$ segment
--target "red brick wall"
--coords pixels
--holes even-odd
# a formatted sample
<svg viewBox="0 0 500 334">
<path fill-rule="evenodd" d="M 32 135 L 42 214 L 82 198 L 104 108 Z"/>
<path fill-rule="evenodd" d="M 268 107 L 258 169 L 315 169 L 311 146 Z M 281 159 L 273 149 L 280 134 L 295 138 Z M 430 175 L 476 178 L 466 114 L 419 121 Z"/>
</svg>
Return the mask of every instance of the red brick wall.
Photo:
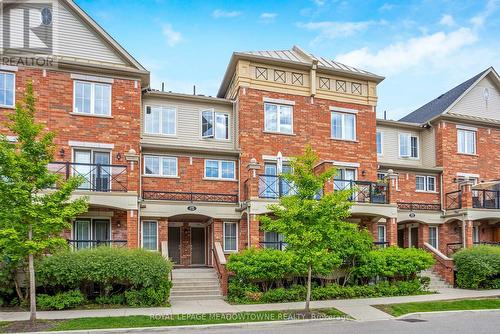
<svg viewBox="0 0 500 334">
<path fill-rule="evenodd" d="M 393 191 L 392 195 L 394 195 L 396 199 L 396 202 L 430 203 L 440 204 L 440 179 L 439 175 L 435 175 L 423 173 L 418 173 L 402 171 L 396 171 L 398 174 L 398 190 Z M 436 192 L 420 192 L 416 191 L 416 175 L 428 176 L 436 176 Z"/>
<path fill-rule="evenodd" d="M 204 158 L 192 158 L 192 164 L 191 166 L 189 157 L 180 156 L 178 159 L 178 178 L 156 177 L 143 176 L 142 181 L 142 186 L 143 190 L 160 191 L 185 192 L 216 193 L 233 195 L 238 193 L 238 181 L 230 181 L 204 180 Z M 238 177 L 238 166 L 236 162 L 236 177 Z"/>
<path fill-rule="evenodd" d="M 71 150 L 68 144 L 68 140 L 106 143 L 111 143 L 115 145 L 112 151 L 112 163 L 126 165 L 124 154 L 133 149 L 139 153 L 141 93 L 140 82 L 137 82 L 137 88 L 135 88 L 134 80 L 114 79 L 112 86 L 112 105 L 111 118 L 84 116 L 73 115 L 73 81 L 70 73 L 54 70 L 47 70 L 44 78 L 42 69 L 28 68 L 20 68 L 16 73 L 16 101 L 21 101 L 24 96 L 27 81 L 32 80 L 36 98 L 36 120 L 46 125 L 47 129 L 56 132 L 55 142 L 56 146 L 55 161 L 72 161 Z M 131 171 L 129 166 L 128 190 L 138 190 L 138 168 Z M 0 122 L 6 121 L 6 115 L 13 110 L 0 108 Z M 58 152 L 63 147 L 65 151 L 65 157 L 61 158 Z M 121 153 L 121 161 L 116 158 L 117 153 Z M 3 134 L 6 131 L 2 124 L 0 130 Z"/>
</svg>

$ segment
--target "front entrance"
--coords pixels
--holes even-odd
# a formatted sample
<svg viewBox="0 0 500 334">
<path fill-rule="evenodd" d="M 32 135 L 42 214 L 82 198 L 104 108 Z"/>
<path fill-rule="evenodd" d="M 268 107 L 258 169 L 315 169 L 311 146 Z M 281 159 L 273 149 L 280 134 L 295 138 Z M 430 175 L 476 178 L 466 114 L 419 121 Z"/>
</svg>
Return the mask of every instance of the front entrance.
<svg viewBox="0 0 500 334">
<path fill-rule="evenodd" d="M 174 263 L 175 264 L 180 264 L 181 245 L 180 240 L 181 242 L 181 228 L 179 227 L 170 227 L 169 225 L 168 230 L 168 252 L 169 256 Z"/>
<path fill-rule="evenodd" d="M 192 248 L 191 257 L 191 265 L 205 265 L 205 227 L 191 227 L 191 250 Z"/>
<path fill-rule="evenodd" d="M 405 232 L 403 228 L 399 229 L 398 230 L 397 235 L 397 239 L 398 247 L 403 248 L 404 246 L 404 236 Z"/>
<path fill-rule="evenodd" d="M 410 230 L 410 241 L 409 246 L 412 247 L 418 248 L 418 227 L 411 227 Z"/>
</svg>

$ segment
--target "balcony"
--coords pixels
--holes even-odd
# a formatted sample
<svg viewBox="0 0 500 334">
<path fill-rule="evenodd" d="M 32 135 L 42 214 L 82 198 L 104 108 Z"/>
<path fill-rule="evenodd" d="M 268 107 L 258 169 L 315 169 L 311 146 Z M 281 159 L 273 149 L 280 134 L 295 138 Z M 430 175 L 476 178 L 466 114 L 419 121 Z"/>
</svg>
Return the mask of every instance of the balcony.
<svg viewBox="0 0 500 334">
<path fill-rule="evenodd" d="M 195 202 L 203 202 L 226 203 L 238 203 L 238 195 L 236 194 L 205 193 L 187 192 L 177 192 L 155 191 L 143 190 L 143 200 L 157 200 L 172 201 Z"/>
<path fill-rule="evenodd" d="M 472 190 L 472 202 L 473 208 L 492 209 L 500 209 L 500 191 L 492 190 L 488 190 L 483 189 L 479 190 Z"/>
<path fill-rule="evenodd" d="M 438 202 L 438 204 L 434 203 L 423 203 L 403 202 L 399 202 L 398 201 L 397 206 L 399 210 L 420 211 L 439 211 L 441 210 L 441 206 Z"/>
<path fill-rule="evenodd" d="M 450 192 L 445 194 L 445 209 L 448 210 L 453 210 L 460 209 L 462 206 L 462 194 L 461 190 Z"/>
<path fill-rule="evenodd" d="M 281 176 L 273 175 L 259 175 L 258 194 L 259 198 L 274 199 L 279 198 L 283 196 L 294 194 L 295 192 L 294 186 L 288 181 Z"/>
<path fill-rule="evenodd" d="M 85 181 L 77 188 L 80 190 L 103 192 L 127 192 L 128 186 L 128 180 L 127 165 L 110 165 L 85 163 L 63 162 L 52 162 L 47 166 L 50 172 L 61 175 L 62 179 L 65 180 L 72 176 L 81 176 Z"/>
<path fill-rule="evenodd" d="M 126 247 L 127 245 L 127 240 L 67 240 L 67 241 L 69 245 L 72 250 L 78 250 L 103 246 L 114 247 Z"/>
</svg>

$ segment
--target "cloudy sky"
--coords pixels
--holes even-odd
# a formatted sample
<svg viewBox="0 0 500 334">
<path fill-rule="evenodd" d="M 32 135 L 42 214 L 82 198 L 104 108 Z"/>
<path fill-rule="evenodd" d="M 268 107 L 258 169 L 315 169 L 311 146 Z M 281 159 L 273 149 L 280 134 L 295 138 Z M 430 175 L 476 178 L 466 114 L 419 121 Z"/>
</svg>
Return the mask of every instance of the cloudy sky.
<svg viewBox="0 0 500 334">
<path fill-rule="evenodd" d="M 75 0 L 85 10 L 152 73 L 152 87 L 158 89 L 163 81 L 167 90 L 190 93 L 193 85 L 197 85 L 197 92 L 215 96 L 232 51 L 290 49 L 295 43 L 312 53 L 367 70 L 386 77 L 379 87 L 378 114 L 387 109 L 388 118 L 397 119 L 491 65 L 500 70 L 500 0 L 465 0 L 349 1 L 333 0 L 271 1 L 195 1 L 145 0 L 141 1 L 117 0 Z"/>
</svg>

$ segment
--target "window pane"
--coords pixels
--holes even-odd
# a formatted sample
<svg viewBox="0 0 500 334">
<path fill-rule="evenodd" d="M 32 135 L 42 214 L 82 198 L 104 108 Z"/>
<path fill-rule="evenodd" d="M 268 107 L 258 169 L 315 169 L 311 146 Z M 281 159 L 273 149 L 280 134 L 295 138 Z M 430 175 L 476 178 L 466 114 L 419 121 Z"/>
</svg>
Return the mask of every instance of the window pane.
<svg viewBox="0 0 500 334">
<path fill-rule="evenodd" d="M 14 104 L 14 89 L 15 91 L 14 82 L 14 75 L 10 73 L 6 73 L 4 74 L 5 78 L 5 84 L 2 90 L 5 98 L 0 100 L 0 104 L 3 104 L 7 106 L 13 106 Z"/>
<path fill-rule="evenodd" d="M 377 154 L 382 154 L 382 134 L 381 132 L 377 132 L 376 135 L 376 142 Z"/>
<path fill-rule="evenodd" d="M 288 106 L 280 106 L 279 111 L 280 118 L 280 122 L 279 131 L 283 133 L 292 133 L 292 107 Z"/>
<path fill-rule="evenodd" d="M 156 250 L 157 248 L 157 229 L 156 222 L 143 222 L 143 248 L 147 250 Z"/>
<path fill-rule="evenodd" d="M 457 140 L 458 152 L 461 153 L 465 153 L 465 134 L 464 130 L 458 130 L 457 133 Z"/>
<path fill-rule="evenodd" d="M 216 120 L 215 137 L 217 139 L 228 139 L 229 131 L 228 133 L 229 123 L 229 116 L 226 114 L 215 113 Z"/>
<path fill-rule="evenodd" d="M 168 176 L 177 176 L 177 159 L 175 158 L 163 158 L 162 165 L 163 170 L 163 174 L 161 175 Z"/>
<path fill-rule="evenodd" d="M 349 114 L 345 114 L 343 115 L 345 122 L 345 131 L 344 139 L 354 140 L 355 138 L 355 115 Z"/>
<path fill-rule="evenodd" d="M 214 125 L 213 127 L 214 121 L 214 113 L 211 111 L 203 111 L 202 114 L 202 137 L 213 137 L 214 135 Z"/>
<path fill-rule="evenodd" d="M 150 175 L 159 175 L 160 173 L 160 162 L 159 157 L 155 156 L 145 156 L 144 160 L 145 166 L 145 174 Z"/>
<path fill-rule="evenodd" d="M 100 115 L 111 115 L 110 108 L 110 93 L 111 87 L 110 85 L 94 84 L 94 113 Z"/>
<path fill-rule="evenodd" d="M 331 125 L 332 137 L 335 138 L 342 139 L 342 115 L 339 113 L 332 113 L 331 120 Z"/>
<path fill-rule="evenodd" d="M 265 107 L 265 130 L 270 131 L 278 131 L 278 125 L 277 121 L 278 117 L 278 109 L 277 105 L 271 104 L 267 104 L 266 102 Z"/>
<path fill-rule="evenodd" d="M 237 243 L 236 245 L 237 237 L 237 224 L 235 223 L 224 223 L 224 249 L 228 251 L 233 251 L 237 250 Z"/>
<path fill-rule="evenodd" d="M 429 227 L 429 244 L 435 248 L 437 248 L 437 227 Z"/>
<path fill-rule="evenodd" d="M 162 134 L 173 135 L 176 133 L 176 110 L 173 108 L 161 108 L 162 116 Z"/>
<path fill-rule="evenodd" d="M 91 84 L 82 82 L 75 82 L 75 112 L 86 113 L 91 113 L 90 107 L 91 103 Z"/>
<path fill-rule="evenodd" d="M 411 157 L 413 157 L 417 158 L 418 156 L 418 138 L 416 137 L 411 137 Z"/>
<path fill-rule="evenodd" d="M 399 137 L 399 145 L 400 155 L 401 157 L 405 157 L 409 156 L 410 152 L 409 151 L 410 142 L 410 138 L 408 134 L 400 134 Z"/>
<path fill-rule="evenodd" d="M 227 179 L 234 179 L 235 177 L 235 163 L 232 161 L 223 161 L 221 162 L 222 168 L 222 178 Z"/>
<path fill-rule="evenodd" d="M 5 102 L 6 96 L 6 78 L 7 74 L 5 73 L 0 73 L 0 104 L 2 105 L 6 105 L 6 100 Z"/>
<path fill-rule="evenodd" d="M 435 191 L 435 178 L 433 177 L 428 177 L 427 182 L 428 182 L 427 186 L 427 190 L 430 191 Z"/>
<path fill-rule="evenodd" d="M 378 227 L 378 241 L 381 242 L 385 242 L 385 227 L 386 226 L 380 225 Z"/>
<path fill-rule="evenodd" d="M 205 163 L 205 177 L 210 178 L 218 178 L 219 176 L 219 165 L 218 161 L 212 160 L 206 160 Z"/>
<path fill-rule="evenodd" d="M 417 176 L 416 179 L 416 190 L 418 190 L 425 191 L 425 177 L 419 176 Z"/>
<path fill-rule="evenodd" d="M 145 132 L 148 133 L 155 134 L 159 133 L 160 108 L 151 106 L 147 106 L 149 107 L 146 107 L 145 118 Z"/>
</svg>

